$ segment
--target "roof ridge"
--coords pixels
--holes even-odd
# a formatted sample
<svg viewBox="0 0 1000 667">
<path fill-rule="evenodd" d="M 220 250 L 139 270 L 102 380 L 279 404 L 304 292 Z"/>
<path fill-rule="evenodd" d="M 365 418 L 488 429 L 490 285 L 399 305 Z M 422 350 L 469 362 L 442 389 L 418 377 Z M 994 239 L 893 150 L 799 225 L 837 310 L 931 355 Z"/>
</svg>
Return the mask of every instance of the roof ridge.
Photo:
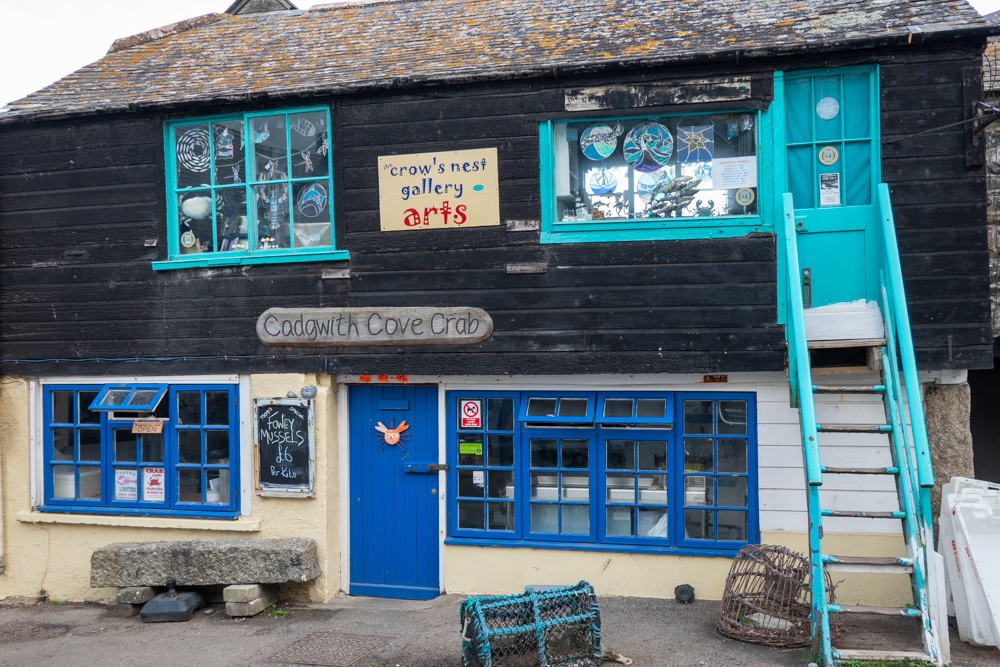
<svg viewBox="0 0 1000 667">
<path fill-rule="evenodd" d="M 211 13 L 204 15 L 187 19 L 130 36 L 121 38 L 115 40 L 106 55 L 130 48 L 193 29 L 200 26 L 216 22 L 227 17 L 221 13 Z"/>
<path fill-rule="evenodd" d="M 319 11 L 329 11 L 345 8 L 389 4 L 399 4 L 421 2 L 433 2 L 433 0 L 342 0 L 337 2 L 331 2 L 314 5 L 307 10 L 308 12 Z"/>
</svg>

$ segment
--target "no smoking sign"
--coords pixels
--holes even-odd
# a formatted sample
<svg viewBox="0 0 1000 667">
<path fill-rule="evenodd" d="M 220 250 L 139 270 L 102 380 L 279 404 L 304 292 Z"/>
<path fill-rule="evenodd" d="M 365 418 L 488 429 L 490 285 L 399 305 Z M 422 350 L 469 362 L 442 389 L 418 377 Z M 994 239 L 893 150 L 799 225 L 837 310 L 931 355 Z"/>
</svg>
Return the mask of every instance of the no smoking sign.
<svg viewBox="0 0 1000 667">
<path fill-rule="evenodd" d="M 460 400 L 460 410 L 461 428 L 482 428 L 482 403 L 478 400 Z"/>
</svg>

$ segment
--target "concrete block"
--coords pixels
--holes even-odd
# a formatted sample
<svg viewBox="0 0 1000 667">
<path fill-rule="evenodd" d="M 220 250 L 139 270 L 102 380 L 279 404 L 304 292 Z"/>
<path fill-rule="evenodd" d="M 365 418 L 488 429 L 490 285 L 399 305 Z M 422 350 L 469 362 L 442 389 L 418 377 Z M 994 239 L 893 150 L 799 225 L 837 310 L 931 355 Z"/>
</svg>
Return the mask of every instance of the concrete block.
<svg viewBox="0 0 1000 667">
<path fill-rule="evenodd" d="M 135 617 L 140 615 L 143 604 L 133 604 L 118 602 L 107 603 L 106 610 L 106 615 L 112 617 Z"/>
<path fill-rule="evenodd" d="M 129 587 L 120 589 L 117 594 L 116 599 L 118 603 L 135 604 L 141 604 L 150 600 L 158 594 L 153 587 L 145 586 L 141 587 Z"/>
<path fill-rule="evenodd" d="M 276 603 L 277 599 L 277 594 L 273 592 L 269 592 L 263 596 L 249 602 L 226 602 L 226 613 L 232 617 L 243 617 L 256 615 L 272 604 Z"/>
<path fill-rule="evenodd" d="M 277 587 L 273 585 L 248 584 L 226 586 L 223 590 L 223 598 L 225 602 L 244 603 L 248 603 L 260 598 L 264 597 L 269 593 L 277 593 Z"/>
</svg>

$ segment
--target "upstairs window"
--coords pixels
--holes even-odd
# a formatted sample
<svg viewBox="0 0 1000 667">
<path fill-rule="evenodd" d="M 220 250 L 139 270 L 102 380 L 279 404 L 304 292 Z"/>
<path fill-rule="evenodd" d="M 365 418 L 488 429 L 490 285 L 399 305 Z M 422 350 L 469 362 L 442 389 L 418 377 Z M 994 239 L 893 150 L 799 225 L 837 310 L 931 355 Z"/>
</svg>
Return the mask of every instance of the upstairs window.
<svg viewBox="0 0 1000 667">
<path fill-rule="evenodd" d="M 165 137 L 168 192 L 168 262 L 154 262 L 154 268 L 347 259 L 347 252 L 335 250 L 333 223 L 330 129 L 329 111 L 324 107 L 277 112 L 273 111 L 168 122 Z"/>
</svg>

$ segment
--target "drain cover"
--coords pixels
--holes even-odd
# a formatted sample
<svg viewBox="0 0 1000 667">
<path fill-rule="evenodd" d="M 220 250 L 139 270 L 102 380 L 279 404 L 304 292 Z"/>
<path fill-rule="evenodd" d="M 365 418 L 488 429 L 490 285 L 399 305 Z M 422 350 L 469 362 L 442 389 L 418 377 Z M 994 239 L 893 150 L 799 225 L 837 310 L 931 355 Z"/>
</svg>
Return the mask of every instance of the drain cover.
<svg viewBox="0 0 1000 667">
<path fill-rule="evenodd" d="M 356 661 L 377 649 L 391 642 L 394 638 L 388 637 L 346 634 L 335 630 L 315 633 L 298 640 L 289 647 L 271 657 L 269 662 L 317 665 L 327 667 L 349 667 Z"/>
</svg>

